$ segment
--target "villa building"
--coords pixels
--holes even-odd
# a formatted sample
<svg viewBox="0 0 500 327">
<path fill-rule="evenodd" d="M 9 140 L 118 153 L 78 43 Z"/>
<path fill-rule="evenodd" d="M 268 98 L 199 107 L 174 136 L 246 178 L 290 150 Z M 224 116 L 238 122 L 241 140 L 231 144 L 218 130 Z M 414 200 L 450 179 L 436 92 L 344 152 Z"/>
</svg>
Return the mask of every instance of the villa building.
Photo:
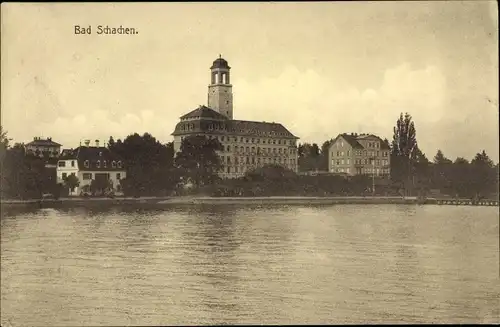
<svg viewBox="0 0 500 327">
<path fill-rule="evenodd" d="M 61 148 L 61 144 L 53 141 L 51 137 L 46 138 L 48 139 L 43 139 L 39 137 L 34 137 L 33 141 L 26 144 L 26 152 L 34 154 L 41 157 L 45 155 L 45 154 L 49 157 L 53 158 L 58 156 Z"/>
<path fill-rule="evenodd" d="M 88 139 L 84 146 L 80 146 L 75 149 L 64 149 L 57 164 L 57 182 L 62 184 L 68 175 L 75 175 L 79 181 L 79 186 L 72 191 L 69 195 L 80 195 L 83 193 L 89 193 L 92 180 L 101 179 L 108 181 L 109 185 L 117 196 L 123 194 L 120 181 L 126 177 L 126 172 L 123 160 L 117 155 L 109 150 L 107 147 L 99 146 L 99 141 L 96 140 L 95 146 L 91 146 Z"/>
<path fill-rule="evenodd" d="M 357 175 L 369 175 L 382 177 L 390 175 L 390 152 L 389 145 L 376 135 L 370 134 L 357 134 L 353 133 L 349 134 L 344 133 L 337 136 L 330 146 L 328 154 L 329 172 L 334 173 L 341 173 L 352 176 Z"/>
<path fill-rule="evenodd" d="M 213 62 L 211 69 L 211 79 L 208 89 L 208 106 L 201 106 L 182 116 L 173 133 L 174 139 L 174 150 L 176 154 L 180 151 L 181 143 L 185 137 L 193 135 L 202 135 L 219 140 L 225 150 L 218 153 L 224 165 L 219 175 L 223 178 L 234 178 L 243 176 L 249 170 L 268 164 L 277 164 L 297 172 L 298 164 L 297 137 L 288 130 L 281 123 L 237 120 L 233 119 L 233 101 L 232 86 L 230 82 L 230 68 L 227 61 L 220 57 Z"/>
</svg>

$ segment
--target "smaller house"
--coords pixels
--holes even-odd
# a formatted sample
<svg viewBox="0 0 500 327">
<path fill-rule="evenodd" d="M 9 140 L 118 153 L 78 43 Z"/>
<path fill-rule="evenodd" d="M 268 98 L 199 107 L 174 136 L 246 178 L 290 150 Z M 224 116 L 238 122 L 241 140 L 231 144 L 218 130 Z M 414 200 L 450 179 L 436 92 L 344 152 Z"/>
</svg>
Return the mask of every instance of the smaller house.
<svg viewBox="0 0 500 327">
<path fill-rule="evenodd" d="M 41 157 L 45 155 L 52 158 L 58 156 L 61 148 L 61 144 L 53 141 L 51 137 L 46 138 L 48 139 L 43 139 L 39 137 L 34 137 L 33 141 L 26 144 L 26 152 L 34 154 Z"/>
<path fill-rule="evenodd" d="M 107 148 L 99 145 L 99 141 L 96 140 L 95 146 L 90 146 L 90 141 L 86 140 L 84 146 L 80 146 L 75 149 L 66 149 L 62 152 L 57 164 L 57 183 L 64 183 L 65 179 L 70 175 L 74 175 L 78 178 L 79 184 L 72 192 L 70 189 L 70 195 L 82 195 L 91 193 L 90 184 L 98 179 L 101 185 L 105 184 L 107 190 L 111 190 L 117 195 L 122 195 L 123 193 L 120 181 L 126 177 L 126 172 L 123 160 L 116 154 L 112 152 Z"/>
</svg>

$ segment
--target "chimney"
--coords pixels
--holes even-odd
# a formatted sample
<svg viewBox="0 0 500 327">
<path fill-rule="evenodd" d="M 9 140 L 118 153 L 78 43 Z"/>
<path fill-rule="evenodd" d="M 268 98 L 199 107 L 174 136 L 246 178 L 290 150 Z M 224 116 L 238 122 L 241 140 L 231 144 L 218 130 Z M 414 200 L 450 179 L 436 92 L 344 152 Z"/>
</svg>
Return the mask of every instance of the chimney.
<svg viewBox="0 0 500 327">
<path fill-rule="evenodd" d="M 96 139 L 95 142 L 96 147 L 99 147 L 99 140 Z"/>
<path fill-rule="evenodd" d="M 52 138 L 50 137 L 48 137 L 48 141 L 52 141 Z"/>
<path fill-rule="evenodd" d="M 84 144 L 85 144 L 86 147 L 89 147 L 90 143 L 90 140 L 85 140 Z"/>
</svg>

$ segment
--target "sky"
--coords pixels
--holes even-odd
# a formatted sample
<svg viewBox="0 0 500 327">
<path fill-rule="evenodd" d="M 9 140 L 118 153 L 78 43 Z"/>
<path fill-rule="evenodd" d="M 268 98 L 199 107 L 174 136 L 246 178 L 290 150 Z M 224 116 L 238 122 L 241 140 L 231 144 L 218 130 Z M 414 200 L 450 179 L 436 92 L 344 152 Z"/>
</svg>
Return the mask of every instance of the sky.
<svg viewBox="0 0 500 327">
<path fill-rule="evenodd" d="M 35 136 L 48 137 L 68 148 L 77 147 L 82 140 L 123 138 L 130 134 L 148 132 L 162 142 L 173 141 L 171 134 L 180 116 L 206 103 L 211 63 L 221 54 L 231 65 L 235 119 L 280 122 L 303 142 L 320 144 L 344 132 L 372 133 L 391 140 L 394 126 L 401 112 L 410 112 L 416 125 L 418 145 L 430 160 L 440 148 L 448 158 L 464 157 L 469 160 L 483 148 L 496 163 L 499 158 L 498 10 L 495 1 L 410 1 L 390 2 L 336 2 L 116 3 L 112 4 L 98 3 L 1 3 L 1 124 L 15 142 L 30 142 Z M 136 28 L 136 35 L 96 35 L 97 25 Z M 93 27 L 92 35 L 74 35 L 74 25 Z"/>
</svg>

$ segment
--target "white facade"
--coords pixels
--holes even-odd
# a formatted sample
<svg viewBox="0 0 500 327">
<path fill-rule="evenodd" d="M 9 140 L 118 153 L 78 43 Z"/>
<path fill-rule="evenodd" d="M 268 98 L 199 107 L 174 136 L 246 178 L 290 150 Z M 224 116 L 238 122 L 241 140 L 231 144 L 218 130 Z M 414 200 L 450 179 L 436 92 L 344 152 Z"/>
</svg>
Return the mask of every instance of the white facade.
<svg viewBox="0 0 500 327">
<path fill-rule="evenodd" d="M 98 171 L 84 170 L 79 170 L 78 163 L 76 159 L 68 159 L 66 160 L 59 160 L 57 166 L 56 175 L 57 173 L 57 183 L 64 183 L 64 178 L 70 175 L 76 175 L 79 181 L 79 187 L 75 188 L 73 192 L 70 191 L 70 195 L 75 196 L 80 195 L 82 190 L 88 185 L 89 187 L 92 180 L 96 178 L 96 174 L 107 174 L 109 179 L 112 183 L 115 194 L 120 195 L 124 192 L 121 190 L 120 180 L 126 178 L 126 170 L 112 170 L 108 171 L 102 170 Z"/>
</svg>

